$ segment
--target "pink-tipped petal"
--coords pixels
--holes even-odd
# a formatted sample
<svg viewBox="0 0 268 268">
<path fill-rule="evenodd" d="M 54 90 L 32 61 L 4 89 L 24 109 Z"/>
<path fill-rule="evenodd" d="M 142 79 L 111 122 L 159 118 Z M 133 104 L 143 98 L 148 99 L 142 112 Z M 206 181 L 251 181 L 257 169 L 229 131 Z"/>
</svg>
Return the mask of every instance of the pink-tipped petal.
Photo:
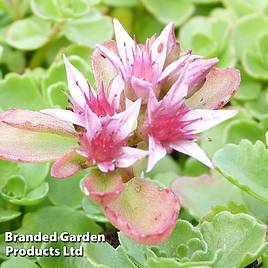
<svg viewBox="0 0 268 268">
<path fill-rule="evenodd" d="M 107 205 L 117 198 L 122 191 L 124 187 L 123 182 L 121 176 L 116 173 L 103 173 L 97 170 L 93 170 L 84 181 L 83 184 L 83 190 L 86 195 L 95 202 L 101 205 Z"/>
<path fill-rule="evenodd" d="M 179 72 L 183 67 L 187 60 L 188 62 L 193 56 L 189 54 L 187 54 L 181 57 L 177 60 L 173 62 L 166 67 L 161 74 L 161 75 L 158 80 L 159 83 L 167 79 L 172 77 L 174 74 Z"/>
<path fill-rule="evenodd" d="M 124 82 L 121 76 L 122 75 L 117 75 L 111 82 L 110 84 L 108 98 L 109 103 L 111 103 L 115 106 L 115 110 L 118 110 L 120 106 L 120 102 L 121 96 L 125 86 Z"/>
<path fill-rule="evenodd" d="M 75 113 L 69 110 L 66 110 L 58 108 L 53 108 L 55 109 L 45 109 L 41 110 L 41 112 L 47 114 L 64 121 L 68 122 L 72 124 L 78 125 L 84 127 L 85 125 L 85 124 L 84 120 Z"/>
<path fill-rule="evenodd" d="M 147 112 L 148 120 L 150 124 L 152 117 L 152 116 L 156 109 L 158 108 L 159 104 L 159 103 L 154 93 L 152 92 L 150 92 L 149 97 Z"/>
<path fill-rule="evenodd" d="M 149 136 L 149 149 L 148 164 L 146 172 L 148 172 L 152 170 L 156 163 L 164 157 L 167 153 L 166 149 L 158 142 L 154 140 L 155 139 Z"/>
<path fill-rule="evenodd" d="M 125 66 L 126 65 L 129 63 L 132 64 L 134 60 L 133 57 L 133 51 L 135 51 L 136 46 L 135 42 L 129 35 L 125 30 L 117 19 L 113 19 L 115 35 L 117 44 L 118 51 L 121 58 Z"/>
<path fill-rule="evenodd" d="M 160 74 L 162 70 L 167 57 L 168 49 L 169 44 L 168 43 L 174 31 L 174 24 L 171 22 L 165 27 L 161 33 L 152 44 L 151 51 L 152 49 L 152 61 L 154 61 L 155 62 L 158 69 L 158 70 Z"/>
<path fill-rule="evenodd" d="M 102 126 L 101 125 L 100 119 L 96 114 L 92 112 L 90 108 L 87 108 L 85 111 L 86 129 L 87 130 L 86 134 L 89 140 L 91 140 L 91 139 L 99 129 L 101 129 Z"/>
<path fill-rule="evenodd" d="M 213 127 L 218 124 L 235 116 L 238 112 L 239 111 L 231 110 L 209 110 L 195 109 L 197 110 L 192 110 L 187 113 L 182 120 L 192 120 L 199 119 L 194 122 L 188 126 L 188 129 L 192 131 L 194 134 L 202 132 Z"/>
<path fill-rule="evenodd" d="M 137 161 L 142 159 L 148 155 L 148 152 L 146 151 L 135 148 L 127 147 L 122 147 L 120 155 L 116 160 L 116 163 L 117 167 L 124 168 L 126 168 L 131 166 Z"/>
<path fill-rule="evenodd" d="M 211 162 L 206 154 L 194 141 L 183 140 L 181 141 L 175 142 L 170 145 L 173 149 L 179 152 L 183 153 L 192 157 L 196 159 L 206 165 L 210 168 L 213 168 L 213 166 Z"/>
<path fill-rule="evenodd" d="M 142 103 L 147 103 L 150 91 L 153 91 L 153 86 L 151 82 L 144 80 L 138 78 L 134 76 L 132 76 L 131 79 L 131 85 L 132 89 L 134 92 L 136 96 L 136 98 L 140 98 L 142 101 Z"/>
<path fill-rule="evenodd" d="M 32 111 L 28 110 L 13 109 L 5 112 L 1 113 L 1 121 L 9 125 L 17 128 L 26 129 L 36 132 L 45 132 L 68 136 L 75 136 L 76 134 L 75 130 L 72 125 L 58 119 L 50 115 L 39 112 Z"/>
<path fill-rule="evenodd" d="M 109 59 L 101 52 L 99 48 L 96 48 L 92 54 L 91 58 L 92 60 L 92 66 L 94 78 L 98 89 L 100 85 L 99 83 L 103 80 L 105 85 L 105 88 L 107 88 L 111 80 L 116 76 L 117 72 L 117 71 L 114 67 Z M 109 40 L 102 45 L 115 54 L 118 54 L 116 44 L 114 40 Z"/>
<path fill-rule="evenodd" d="M 131 104 L 124 112 L 117 114 L 114 115 L 114 118 L 119 119 L 121 124 L 120 131 L 118 134 L 118 138 L 122 140 L 126 138 L 136 127 L 136 123 L 139 113 L 141 104 L 141 100 L 139 98 L 138 100 Z"/>
<path fill-rule="evenodd" d="M 44 132 L 34 131 L 27 129 L 20 128 L 16 128 L 2 122 L 0 122 L 0 159 L 3 159 L 20 162 L 42 162 L 53 161 L 57 159 L 63 155 L 66 151 L 72 148 L 78 147 L 77 140 L 74 136 L 64 136 L 49 132 Z"/>
<path fill-rule="evenodd" d="M 168 189 L 162 189 L 154 183 L 138 178 L 134 178 L 125 184 L 124 190 L 121 193 L 116 199 L 104 208 L 104 212 L 113 225 L 124 232 L 128 236 L 132 239 L 140 243 L 147 245 L 154 245 L 159 244 L 165 240 L 171 233 L 176 223 L 180 208 L 178 200 L 172 191 Z"/>
<path fill-rule="evenodd" d="M 151 171 L 157 162 L 163 158 L 166 154 L 167 153 L 165 148 L 158 142 L 154 140 L 154 138 L 149 136 L 149 151 L 148 164 L 146 172 L 147 172 Z"/>
<path fill-rule="evenodd" d="M 75 149 L 71 149 L 65 153 L 58 159 L 56 160 L 51 169 L 51 175 L 56 178 L 60 178 L 60 179 L 69 177 L 73 175 L 81 169 L 81 164 L 85 162 L 86 160 L 77 153 Z"/>
<path fill-rule="evenodd" d="M 217 109 L 223 107 L 236 92 L 238 89 L 240 82 L 240 72 L 237 70 L 232 68 L 220 69 L 216 68 L 212 68 L 212 69 L 206 77 L 206 81 L 202 87 L 193 95 L 189 98 L 185 102 L 187 106 L 193 109 L 199 109 L 197 108 L 206 109 Z"/>
<path fill-rule="evenodd" d="M 85 104 L 84 92 L 86 95 L 88 92 L 88 86 L 87 81 L 81 72 L 71 64 L 65 56 L 64 55 L 64 60 L 66 71 L 68 86 L 72 98 L 79 106 L 83 108 Z"/>
</svg>

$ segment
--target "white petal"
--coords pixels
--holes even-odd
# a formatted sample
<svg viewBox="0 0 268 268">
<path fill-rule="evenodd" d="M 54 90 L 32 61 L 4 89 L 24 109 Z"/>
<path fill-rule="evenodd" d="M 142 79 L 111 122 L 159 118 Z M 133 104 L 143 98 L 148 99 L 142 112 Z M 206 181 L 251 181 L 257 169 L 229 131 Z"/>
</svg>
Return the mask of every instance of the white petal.
<svg viewBox="0 0 268 268">
<path fill-rule="evenodd" d="M 193 130 L 193 134 L 198 133 L 199 133 L 211 128 L 216 125 L 235 116 L 238 112 L 239 111 L 231 110 L 210 110 L 200 109 L 196 109 L 188 112 L 188 113 L 181 119 L 186 121 L 200 118 L 201 119 L 191 124 L 186 129 Z"/>
<path fill-rule="evenodd" d="M 71 64 L 65 56 L 64 57 L 64 61 L 66 70 L 68 85 L 69 90 L 72 97 L 75 101 L 80 107 L 83 107 L 85 103 L 84 92 L 87 96 L 88 94 L 88 86 L 87 81 L 81 72 Z"/>
<path fill-rule="evenodd" d="M 54 109 L 47 109 L 41 110 L 41 112 L 55 117 L 64 121 L 69 122 L 73 124 L 78 125 L 84 127 L 85 125 L 85 123 L 83 119 L 73 112 L 68 110 L 67 110 L 56 108 Z"/>
<path fill-rule="evenodd" d="M 116 110 L 119 108 L 120 102 L 120 98 L 125 86 L 124 82 L 121 76 L 122 75 L 118 75 L 112 80 L 109 92 L 108 101 L 110 103 L 114 103 Z"/>
<path fill-rule="evenodd" d="M 182 69 L 183 65 L 184 64 L 186 60 L 191 60 L 192 55 L 188 54 L 186 54 L 170 64 L 165 68 L 160 77 L 158 80 L 159 83 L 168 77 L 172 76 L 176 73 L 177 73 Z"/>
<path fill-rule="evenodd" d="M 116 119 L 120 120 L 120 126 L 121 124 L 120 130 L 118 133 L 118 139 L 125 139 L 136 127 L 137 123 L 136 121 L 138 117 L 140 109 L 141 104 L 141 100 L 139 99 L 136 101 L 127 108 L 124 112 L 117 114 L 114 115 L 113 118 Z"/>
<path fill-rule="evenodd" d="M 165 148 L 153 138 L 154 137 L 149 136 L 149 151 L 148 164 L 146 172 L 148 172 L 152 170 L 152 169 L 158 161 L 162 159 L 166 154 L 167 153 Z"/>
<path fill-rule="evenodd" d="M 122 153 L 121 153 L 119 158 L 116 159 L 116 166 L 121 168 L 125 168 L 129 167 L 135 163 L 136 161 L 141 159 L 147 156 L 148 154 L 148 152 L 143 150 L 138 149 L 129 147 L 122 147 Z"/>
<path fill-rule="evenodd" d="M 129 63 L 130 64 L 132 64 L 134 60 L 133 59 L 133 51 L 135 51 L 135 46 L 136 46 L 135 42 L 129 35 L 125 30 L 117 19 L 114 19 L 113 21 L 116 40 L 119 54 L 122 59 L 122 60 L 125 65 Z"/>
<path fill-rule="evenodd" d="M 194 141 L 183 140 L 181 141 L 176 142 L 178 143 L 173 143 L 169 145 L 175 150 L 190 156 L 194 158 L 211 168 L 213 168 L 213 166 L 211 162 L 206 154 Z"/>
<path fill-rule="evenodd" d="M 152 44 L 152 60 L 158 68 L 159 73 L 161 73 L 162 70 L 166 59 L 169 37 L 171 33 L 174 29 L 174 26 L 172 22 L 165 27 L 161 33 Z"/>
<path fill-rule="evenodd" d="M 88 108 L 85 110 L 86 132 L 87 130 L 86 134 L 89 140 L 93 139 L 92 138 L 96 133 L 102 126 L 101 122 L 99 118 L 96 114 L 92 112 L 90 108 Z"/>
</svg>

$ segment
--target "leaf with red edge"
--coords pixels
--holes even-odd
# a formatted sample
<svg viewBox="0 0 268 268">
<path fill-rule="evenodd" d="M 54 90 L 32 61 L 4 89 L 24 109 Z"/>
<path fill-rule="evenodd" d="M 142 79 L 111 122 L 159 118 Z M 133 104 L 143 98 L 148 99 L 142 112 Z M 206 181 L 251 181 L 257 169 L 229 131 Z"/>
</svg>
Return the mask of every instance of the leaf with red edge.
<svg viewBox="0 0 268 268">
<path fill-rule="evenodd" d="M 55 118 L 49 115 L 39 112 L 30 111 L 30 110 L 11 109 L 5 112 L 1 113 L 1 121 L 11 126 L 22 129 L 31 130 L 35 132 L 44 132 L 51 133 L 68 136 L 75 136 L 76 134 L 74 127 L 70 124 Z"/>
<path fill-rule="evenodd" d="M 240 72 L 236 69 L 232 68 L 228 68 L 224 69 L 213 68 L 209 73 L 206 78 L 204 85 L 193 95 L 184 102 L 189 107 L 195 109 L 201 108 L 206 109 L 217 109 L 223 107 L 237 91 L 239 87 L 240 83 Z"/>
<path fill-rule="evenodd" d="M 91 58 L 92 60 L 92 64 L 93 74 L 98 87 L 99 87 L 101 79 L 102 80 L 103 78 L 104 82 L 105 88 L 107 88 L 111 80 L 116 76 L 117 72 L 108 58 L 106 58 L 98 48 L 96 48 L 93 53 Z M 116 54 L 118 54 L 116 43 L 114 40 L 110 40 L 106 42 L 102 45 L 111 51 Z"/>
<path fill-rule="evenodd" d="M 175 225 L 179 212 L 179 208 L 180 208 L 178 200 L 171 190 L 167 189 L 162 189 L 157 185 L 151 182 L 138 178 L 134 178 L 125 184 L 125 188 L 124 189 L 117 199 L 104 208 L 104 213 L 111 222 L 114 225 L 132 239 L 140 243 L 147 245 L 154 245 L 159 244 L 166 239 L 171 233 Z"/>
<path fill-rule="evenodd" d="M 83 164 L 85 164 L 86 160 L 86 159 L 78 154 L 75 150 L 76 149 L 71 149 L 62 155 L 53 165 L 51 169 L 51 174 L 53 177 L 60 178 L 64 178 L 69 177 L 73 175 L 81 169 Z"/>
<path fill-rule="evenodd" d="M 27 129 L 16 128 L 2 122 L 0 122 L 0 159 L 4 159 L 13 161 L 24 162 L 43 162 L 52 161 L 57 159 L 63 155 L 63 153 L 70 149 L 78 146 L 76 137 L 70 136 L 69 137 L 56 134 L 55 133 L 37 132 Z"/>
<path fill-rule="evenodd" d="M 119 174 L 115 172 L 105 173 L 102 172 L 97 169 L 93 169 L 90 173 L 87 178 L 83 181 L 82 186 L 84 193 L 91 199 L 95 202 L 101 205 L 106 205 L 110 203 L 117 198 L 122 191 L 124 186 L 123 183 L 122 178 Z"/>
</svg>

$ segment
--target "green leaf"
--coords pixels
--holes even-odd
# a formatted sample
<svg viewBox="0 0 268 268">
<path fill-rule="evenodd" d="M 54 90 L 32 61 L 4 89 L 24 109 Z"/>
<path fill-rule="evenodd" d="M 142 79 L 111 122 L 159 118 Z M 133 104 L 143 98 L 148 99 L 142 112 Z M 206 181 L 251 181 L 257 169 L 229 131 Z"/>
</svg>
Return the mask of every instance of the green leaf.
<svg viewBox="0 0 268 268">
<path fill-rule="evenodd" d="M 79 17 L 86 14 L 89 10 L 89 6 L 87 2 L 87 0 L 76 0 L 75 2 L 70 0 L 63 0 L 57 1 L 49 0 L 45 1 L 39 0 L 32 0 L 31 3 L 31 7 L 34 13 L 40 18 L 59 22 L 68 19 Z"/>
<path fill-rule="evenodd" d="M 102 2 L 108 5 L 118 7 L 129 7 L 136 6 L 138 4 L 138 0 L 102 0 Z"/>
<path fill-rule="evenodd" d="M 26 75 L 20 75 L 12 73 L 6 76 L 4 80 L 0 80 L 0 108 L 4 110 L 11 108 L 18 108 L 35 110 L 39 110 L 46 107 L 45 102 L 39 91 L 39 88 L 30 76 L 25 74 Z"/>
<path fill-rule="evenodd" d="M 92 243 L 88 244 L 84 244 L 85 251 L 85 255 L 89 261 L 93 266 L 93 267 L 114 268 L 134 268 L 136 267 L 128 258 L 125 253 L 120 246 L 115 249 L 110 245 L 107 243 Z"/>
<path fill-rule="evenodd" d="M 240 119 L 233 121 L 225 128 L 224 133 L 224 139 L 225 143 L 231 143 L 238 144 L 241 140 L 242 139 L 247 139 L 252 142 L 256 142 L 258 140 L 264 141 L 264 132 L 261 126 L 257 122 L 253 120 L 243 119 Z"/>
<path fill-rule="evenodd" d="M 80 251 L 81 244 L 72 242 L 70 243 L 66 243 L 59 241 L 57 242 L 43 243 L 43 244 L 42 248 L 46 248 L 48 249 L 50 248 L 59 249 L 61 253 L 61 255 L 56 257 L 52 256 L 47 257 L 47 256 L 38 257 L 37 259 L 42 268 L 62 267 L 66 268 L 73 267 L 86 268 L 90 268 L 92 267 L 87 259 L 84 257 L 77 256 L 73 257 L 63 256 L 62 251 L 63 253 L 63 247 L 67 248 L 68 252 L 71 248 L 78 249 L 78 247 Z"/>
<path fill-rule="evenodd" d="M 258 223 L 256 219 L 246 214 L 239 214 L 233 215 L 226 211 L 216 215 L 211 222 L 206 221 L 200 224 L 200 229 L 204 239 L 208 245 L 208 254 L 214 255 L 216 250 L 222 249 L 223 254 L 212 267 L 216 268 L 235 267 L 245 267 L 257 259 L 261 254 L 267 244 L 265 241 L 266 231 L 266 226 Z"/>
<path fill-rule="evenodd" d="M 176 226 L 171 235 L 166 241 L 156 248 L 160 251 L 160 256 L 171 257 L 178 258 L 182 262 L 188 262 L 195 259 L 198 255 L 205 253 L 207 250 L 207 246 L 203 239 L 202 235 L 197 227 L 193 227 L 188 221 L 178 220 Z"/>
<path fill-rule="evenodd" d="M 103 213 L 101 207 L 89 199 L 90 198 L 84 197 L 82 203 L 82 207 L 86 215 L 86 216 L 95 221 L 100 222 L 109 222 L 105 215 Z"/>
<path fill-rule="evenodd" d="M 221 176 L 215 172 L 211 176 L 205 175 L 198 177 L 179 177 L 172 183 L 171 188 L 173 191 L 179 198 L 183 207 L 188 210 L 190 214 L 196 218 L 200 218 L 206 215 L 210 211 L 213 206 L 218 205 L 222 205 L 226 204 L 231 201 L 239 204 L 243 203 L 239 190 Z"/>
<path fill-rule="evenodd" d="M 248 215 L 248 210 L 246 206 L 246 205 L 243 204 L 239 205 L 231 201 L 226 204 L 222 205 L 217 205 L 212 207 L 211 211 L 202 218 L 201 218 L 200 222 L 207 221 L 211 222 L 215 216 L 219 213 L 224 211 L 228 211 L 232 213 L 232 214 L 247 213 Z M 243 193 L 242 194 L 243 196 Z M 243 200 L 244 202 L 244 199 Z"/>
<path fill-rule="evenodd" d="M 38 203 L 44 199 L 48 193 L 49 189 L 48 184 L 45 182 L 39 185 L 39 186 L 32 190 L 27 191 L 26 188 L 26 183 L 24 178 L 19 176 L 13 176 L 7 180 L 6 184 L 2 187 L 1 192 L 2 197 L 4 198 L 11 203 L 17 205 L 21 205 L 25 206 L 34 205 Z"/>
<path fill-rule="evenodd" d="M 19 164 L 19 170 L 20 168 L 19 174 L 24 178 L 27 185 L 27 189 L 33 189 L 39 186 L 46 178 L 50 170 L 50 164 L 46 163 L 36 163 L 32 164 L 26 163 L 28 164 L 21 164 L 23 163 Z"/>
<path fill-rule="evenodd" d="M 256 41 L 262 34 L 267 32 L 268 24 L 268 18 L 257 14 L 251 14 L 240 18 L 237 22 L 236 26 L 233 33 L 233 38 L 237 53 L 238 57 L 241 58 L 243 54 L 244 54 L 246 50 L 255 49 L 256 49 L 257 45 Z"/>
<path fill-rule="evenodd" d="M 91 220 L 85 216 L 83 212 L 67 207 L 52 207 L 48 206 L 40 209 L 36 211 L 25 214 L 22 223 L 22 227 L 16 232 L 21 233 L 32 233 L 34 234 L 40 231 L 46 234 L 50 234 L 54 232 L 60 233 L 65 231 L 74 234 L 82 234 L 88 232 L 95 233 L 99 233 L 101 230 L 101 228 Z"/>
<path fill-rule="evenodd" d="M 250 113 L 255 117 L 260 120 L 264 120 L 267 117 L 268 113 L 268 108 L 267 110 L 268 104 L 268 97 L 267 99 L 268 93 L 268 88 L 266 88 L 266 89 L 262 91 L 259 97 L 255 100 L 246 102 L 245 107 L 249 113 Z"/>
<path fill-rule="evenodd" d="M 259 82 L 251 78 L 243 71 L 241 71 L 241 83 L 238 91 L 234 97 L 237 100 L 246 101 L 250 100 L 254 100 L 258 98 L 261 92 L 262 86 Z"/>
<path fill-rule="evenodd" d="M 214 4 L 219 3 L 222 1 L 220 0 L 191 0 L 194 2 L 192 3 L 201 4 Z"/>
<path fill-rule="evenodd" d="M 18 217 L 22 214 L 18 209 L 17 207 L 7 202 L 1 197 L 0 198 L 0 223 L 12 220 Z"/>
<path fill-rule="evenodd" d="M 234 144 L 227 145 L 215 153 L 213 158 L 213 162 L 216 168 L 232 183 L 244 191 L 261 200 L 268 202 L 268 182 L 266 177 L 268 170 L 268 151 L 265 146 L 262 142 L 258 141 L 254 144 L 251 143 L 247 140 L 242 140 L 239 145 L 232 145 Z"/>
<path fill-rule="evenodd" d="M 48 181 L 50 189 L 48 196 L 48 197 L 53 204 L 58 206 L 63 205 L 70 207 L 76 208 L 80 208 L 83 196 L 83 195 L 80 189 L 80 181 L 87 172 L 83 171 L 77 173 L 73 176 L 63 180 L 49 177 Z"/>
<path fill-rule="evenodd" d="M 198 54 L 203 55 L 207 58 L 221 55 L 224 51 L 225 47 L 227 47 L 227 41 L 229 37 L 231 28 L 230 23 L 228 20 L 222 18 L 212 17 L 194 17 L 185 24 L 182 28 L 180 32 L 180 38 L 183 48 L 186 49 L 192 48 L 194 54 Z"/>
<path fill-rule="evenodd" d="M 6 65 L 6 67 L 10 70 L 8 71 L 17 72 L 21 72 L 23 71 L 25 67 L 26 61 L 25 57 L 22 51 L 12 49 L 9 47 L 5 45 L 2 46 L 2 57 L 0 57 L 0 63 Z"/>
<path fill-rule="evenodd" d="M 64 30 L 65 35 L 70 41 L 80 45 L 83 45 L 94 49 L 97 43 L 101 43 L 108 39 L 111 39 L 113 35 L 113 30 L 112 23 L 110 18 L 105 16 L 99 16 L 94 18 L 88 17 L 83 18 L 74 20 L 72 20 L 65 25 Z"/>
<path fill-rule="evenodd" d="M 36 17 L 32 17 L 14 22 L 9 28 L 7 32 L 6 40 L 9 45 L 22 50 L 34 50 L 41 47 L 46 44 L 49 40 L 51 32 L 50 24 Z"/>
<path fill-rule="evenodd" d="M 32 261 L 22 257 L 13 257 L 6 261 L 1 264 L 1 267 L 4 268 L 15 268 L 19 267 L 22 268 L 38 268 L 39 266 Z"/>
<path fill-rule="evenodd" d="M 268 73 L 267 75 L 268 69 L 268 65 L 266 61 L 261 57 L 258 52 L 247 50 L 242 56 L 242 64 L 247 74 L 255 79 L 262 80 L 268 80 Z"/>
<path fill-rule="evenodd" d="M 248 209 L 252 215 L 266 223 L 268 222 L 268 212 L 267 208 L 268 206 L 268 202 L 264 202 L 259 200 L 259 199 L 254 198 L 253 196 L 248 194 L 245 192 L 243 192 L 242 196 L 245 203 Z"/>
<path fill-rule="evenodd" d="M 138 17 L 138 19 L 134 20 L 134 24 L 133 28 L 134 28 L 133 32 L 134 32 L 138 42 L 140 43 L 144 43 L 148 37 L 149 37 L 156 33 L 157 34 L 159 35 L 163 27 L 163 25 L 154 17 L 149 14 L 143 10 L 137 15 Z M 146 27 L 143 26 L 146 25 Z"/>
<path fill-rule="evenodd" d="M 184 22 L 191 16 L 194 11 L 194 7 L 192 3 L 190 1 L 186 0 L 179 0 L 181 1 L 174 0 L 170 0 L 168 3 L 164 0 L 141 0 L 147 10 L 155 16 L 161 23 L 166 24 L 170 22 L 171 21 L 173 21 L 175 26 L 179 26 L 180 25 Z"/>
<path fill-rule="evenodd" d="M 128 256 L 133 263 L 139 267 L 144 267 L 148 266 L 146 265 L 147 257 L 151 255 L 155 255 L 151 249 L 147 246 L 145 246 L 134 241 L 126 236 L 123 232 L 119 232 L 118 237 L 119 237 L 120 245 L 124 251 Z"/>
<path fill-rule="evenodd" d="M 207 174 L 209 172 L 209 168 L 203 164 L 199 161 L 196 160 L 192 158 L 188 158 L 185 163 L 185 165 L 183 171 L 183 175 L 186 176 L 199 176 L 203 174 Z"/>
</svg>

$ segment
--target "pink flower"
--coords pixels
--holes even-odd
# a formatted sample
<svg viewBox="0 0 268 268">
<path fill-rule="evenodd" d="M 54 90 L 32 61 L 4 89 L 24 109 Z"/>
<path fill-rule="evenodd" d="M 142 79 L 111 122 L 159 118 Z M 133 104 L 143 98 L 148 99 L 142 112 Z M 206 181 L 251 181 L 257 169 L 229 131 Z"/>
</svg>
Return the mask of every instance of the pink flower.
<svg viewBox="0 0 268 268">
<path fill-rule="evenodd" d="M 71 123 L 80 126 L 85 127 L 86 124 L 85 119 L 85 110 L 88 106 L 93 112 L 99 116 L 113 115 L 120 110 L 120 100 L 121 94 L 124 88 L 124 84 L 120 76 L 114 77 L 110 82 L 108 89 L 109 93 L 107 97 L 104 88 L 104 82 L 100 80 L 99 87 L 97 94 L 89 83 L 84 77 L 81 72 L 72 65 L 64 55 L 68 86 L 70 93 L 69 99 L 71 103 L 68 110 L 60 109 L 48 109 L 42 110 L 42 112 L 53 116 L 57 118 Z"/>
<path fill-rule="evenodd" d="M 211 168 L 213 167 L 211 162 L 204 152 L 195 142 L 201 137 L 195 135 L 204 131 L 236 115 L 238 111 L 228 110 L 218 110 L 196 109 L 192 109 L 183 104 L 188 93 L 189 83 L 185 74 L 188 67 L 187 65 L 179 80 L 175 82 L 165 97 L 160 101 L 157 100 L 154 94 L 150 94 L 150 97 L 148 105 L 147 118 L 144 125 L 145 131 L 148 136 L 149 142 L 149 158 L 147 171 L 150 171 L 158 161 L 173 150 L 186 154 L 200 161 Z"/>
<path fill-rule="evenodd" d="M 150 91 L 154 91 L 157 97 L 169 81 L 174 83 L 184 65 L 188 62 L 192 65 L 189 69 L 189 78 L 191 81 L 191 91 L 197 88 L 204 80 L 209 71 L 218 61 L 216 58 L 208 60 L 204 60 L 201 56 L 190 55 L 190 52 L 180 57 L 179 52 L 179 46 L 176 41 L 174 31 L 174 27 L 173 22 L 167 25 L 158 37 L 154 36 L 146 41 L 145 46 L 137 44 L 127 33 L 121 25 L 118 20 L 114 19 L 114 25 L 116 40 L 116 49 L 111 43 L 97 46 L 101 52 L 103 57 L 107 57 L 111 62 L 116 70 L 121 75 L 125 82 L 125 94 L 129 99 L 134 100 L 140 97 L 145 104 L 148 100 Z M 96 52 L 92 58 L 94 64 L 94 60 L 100 62 L 99 57 Z M 198 67 L 197 69 L 195 61 L 198 61 Z"/>
<path fill-rule="evenodd" d="M 79 150 L 77 150 L 79 154 L 87 158 L 89 165 L 97 165 L 101 171 L 106 172 L 115 170 L 116 167 L 125 168 L 132 166 L 137 160 L 144 158 L 147 154 L 147 152 L 136 148 L 128 147 L 127 144 L 127 139 L 132 132 L 136 127 L 136 121 L 139 114 L 140 104 L 140 100 L 138 100 L 129 107 L 126 111 L 110 116 L 100 117 L 89 109 L 88 107 L 85 112 L 86 132 L 79 133 L 79 135 L 81 146 Z"/>
</svg>

